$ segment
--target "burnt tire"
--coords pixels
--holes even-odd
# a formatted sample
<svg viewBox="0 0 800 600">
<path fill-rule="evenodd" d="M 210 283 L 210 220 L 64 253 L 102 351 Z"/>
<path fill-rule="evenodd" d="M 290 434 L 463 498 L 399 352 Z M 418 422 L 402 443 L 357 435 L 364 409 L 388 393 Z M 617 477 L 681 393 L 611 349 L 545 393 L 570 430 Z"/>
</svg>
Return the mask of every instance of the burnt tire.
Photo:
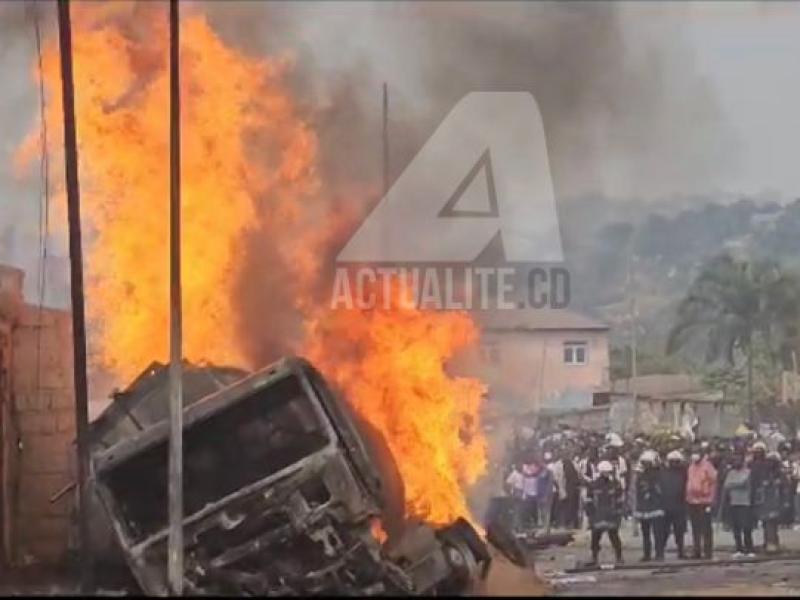
<svg viewBox="0 0 800 600">
<path fill-rule="evenodd" d="M 471 579 L 486 577 L 491 561 L 491 556 L 486 544 L 469 522 L 462 518 L 458 518 L 453 524 L 437 532 L 437 536 L 444 546 L 445 554 L 449 564 L 459 576 Z M 460 561 L 456 553 L 462 554 Z"/>
</svg>

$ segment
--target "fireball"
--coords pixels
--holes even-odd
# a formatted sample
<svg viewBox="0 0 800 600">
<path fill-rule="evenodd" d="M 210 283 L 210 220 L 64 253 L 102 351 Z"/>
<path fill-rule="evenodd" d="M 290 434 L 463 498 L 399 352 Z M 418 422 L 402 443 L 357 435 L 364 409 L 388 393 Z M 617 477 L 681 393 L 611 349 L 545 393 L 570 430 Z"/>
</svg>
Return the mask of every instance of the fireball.
<svg viewBox="0 0 800 600">
<path fill-rule="evenodd" d="M 478 380 L 448 376 L 446 362 L 477 339 L 477 329 L 467 314 L 399 309 L 364 311 L 330 311 L 311 294 L 321 279 L 321 249 L 338 227 L 307 226 L 326 211 L 315 210 L 326 193 L 318 172 L 319 148 L 317 135 L 290 92 L 284 77 L 294 64 L 289 56 L 263 58 L 246 54 L 224 42 L 198 7 L 192 7 L 181 21 L 182 175 L 182 265 L 184 352 L 186 360 L 255 368 L 242 337 L 235 296 L 242 288 L 243 239 L 259 224 L 277 241 L 283 263 L 291 265 L 293 306 L 307 320 L 305 339 L 296 350 L 306 353 L 364 417 L 384 434 L 404 480 L 408 514 L 439 524 L 469 513 L 463 490 L 485 470 L 485 441 L 480 432 L 479 410 L 483 386 Z M 73 43 L 82 215 L 86 231 L 85 262 L 90 361 L 125 382 L 154 360 L 168 360 L 168 220 L 169 176 L 167 11 L 164 3 L 113 3 L 73 4 Z M 58 45 L 55 35 L 44 42 L 43 59 L 51 164 L 60 166 L 63 142 Z M 16 156 L 20 170 L 34 161 L 41 123 L 23 141 Z M 64 185 L 55 190 L 56 219 L 66 230 Z M 54 173 L 54 182 L 63 181 L 63 173 Z"/>
</svg>

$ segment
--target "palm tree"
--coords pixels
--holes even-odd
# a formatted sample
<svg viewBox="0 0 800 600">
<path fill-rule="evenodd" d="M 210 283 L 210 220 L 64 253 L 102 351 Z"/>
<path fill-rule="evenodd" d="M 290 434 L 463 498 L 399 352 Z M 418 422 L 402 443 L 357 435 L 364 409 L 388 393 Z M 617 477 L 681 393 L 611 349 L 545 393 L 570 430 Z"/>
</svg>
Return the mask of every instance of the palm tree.
<svg viewBox="0 0 800 600">
<path fill-rule="evenodd" d="M 795 278 L 783 272 L 777 263 L 768 260 L 754 261 L 738 260 L 726 254 L 711 260 L 701 271 L 690 287 L 687 294 L 678 307 L 677 320 L 668 338 L 667 352 L 672 353 L 701 336 L 705 336 L 707 362 L 722 360 L 732 367 L 737 349 L 745 355 L 747 363 L 747 395 L 749 420 L 753 424 L 753 344 L 755 336 L 762 336 L 771 349 L 784 345 L 787 325 L 796 319 L 799 286 Z"/>
</svg>

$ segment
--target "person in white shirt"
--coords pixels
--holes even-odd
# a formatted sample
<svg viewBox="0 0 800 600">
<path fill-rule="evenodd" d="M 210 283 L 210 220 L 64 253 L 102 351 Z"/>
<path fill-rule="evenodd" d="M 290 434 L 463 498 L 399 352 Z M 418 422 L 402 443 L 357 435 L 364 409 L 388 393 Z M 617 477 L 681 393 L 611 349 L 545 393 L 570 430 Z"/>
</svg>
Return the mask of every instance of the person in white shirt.
<svg viewBox="0 0 800 600">
<path fill-rule="evenodd" d="M 523 488 L 523 476 L 517 465 L 512 465 L 512 469 L 506 480 L 506 490 L 509 495 L 516 498 L 522 498 Z"/>
<path fill-rule="evenodd" d="M 534 528 L 538 523 L 538 514 L 539 510 L 538 499 L 538 485 L 541 468 L 534 460 L 523 464 L 522 469 L 522 494 L 523 518 L 525 527 L 530 528 Z"/>
<path fill-rule="evenodd" d="M 521 528 L 523 520 L 523 507 L 522 503 L 524 486 L 524 479 L 521 471 L 515 463 L 505 482 L 506 492 L 511 498 L 511 514 L 514 532 L 518 532 Z"/>
</svg>

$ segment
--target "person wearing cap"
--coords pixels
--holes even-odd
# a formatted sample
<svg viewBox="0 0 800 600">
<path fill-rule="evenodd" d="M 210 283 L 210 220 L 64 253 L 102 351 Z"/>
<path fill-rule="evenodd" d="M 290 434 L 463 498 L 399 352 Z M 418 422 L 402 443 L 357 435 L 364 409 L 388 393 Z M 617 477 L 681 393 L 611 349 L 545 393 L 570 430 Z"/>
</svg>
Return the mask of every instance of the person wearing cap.
<svg viewBox="0 0 800 600">
<path fill-rule="evenodd" d="M 702 447 L 692 452 L 691 463 L 687 470 L 686 497 L 689 517 L 692 528 L 693 558 L 697 559 L 701 558 L 701 546 L 705 559 L 712 559 L 713 545 L 712 510 L 717 490 L 717 471 L 704 453 Z"/>
<path fill-rule="evenodd" d="M 687 473 L 682 454 L 679 450 L 673 450 L 667 454 L 667 468 L 661 469 L 660 476 L 663 497 L 664 515 L 664 533 L 661 539 L 662 547 L 656 550 L 657 555 L 663 556 L 665 547 L 670 535 L 674 535 L 678 558 L 685 558 L 684 549 L 684 538 L 686 530 L 687 517 L 686 502 Z"/>
<path fill-rule="evenodd" d="M 592 556 L 589 566 L 597 565 L 599 556 L 602 535 L 605 531 L 615 552 L 616 565 L 623 564 L 622 545 L 619 532 L 623 509 L 623 490 L 614 473 L 613 465 L 608 461 L 601 461 L 598 465 L 598 477 L 589 484 L 585 507 L 591 531 L 591 541 L 590 545 Z"/>
<path fill-rule="evenodd" d="M 766 474 L 769 468 L 766 458 L 767 448 L 766 444 L 762 441 L 757 441 L 751 446 L 750 453 L 750 465 L 751 475 L 754 487 L 758 487 L 760 485 L 760 481 Z"/>
<path fill-rule="evenodd" d="M 651 561 L 653 545 L 656 549 L 656 556 L 657 560 L 663 560 L 663 546 L 662 542 L 664 523 L 664 509 L 660 478 L 660 470 L 656 463 L 658 455 L 652 450 L 645 450 L 639 460 L 641 468 L 636 477 L 636 489 L 635 508 L 633 516 L 639 521 L 643 540 L 643 562 Z"/>
<path fill-rule="evenodd" d="M 779 552 L 780 546 L 778 528 L 779 520 L 787 502 L 785 491 L 787 486 L 781 466 L 780 453 L 773 451 L 766 456 L 766 468 L 757 485 L 753 484 L 753 505 L 756 518 L 762 523 L 764 535 L 764 549 L 767 554 Z"/>
<path fill-rule="evenodd" d="M 733 457 L 731 467 L 726 474 L 723 486 L 722 501 L 723 508 L 727 507 L 726 515 L 729 520 L 733 533 L 736 549 L 733 558 L 754 557 L 752 533 L 753 526 L 751 473 L 741 453 L 736 453 Z"/>
</svg>

